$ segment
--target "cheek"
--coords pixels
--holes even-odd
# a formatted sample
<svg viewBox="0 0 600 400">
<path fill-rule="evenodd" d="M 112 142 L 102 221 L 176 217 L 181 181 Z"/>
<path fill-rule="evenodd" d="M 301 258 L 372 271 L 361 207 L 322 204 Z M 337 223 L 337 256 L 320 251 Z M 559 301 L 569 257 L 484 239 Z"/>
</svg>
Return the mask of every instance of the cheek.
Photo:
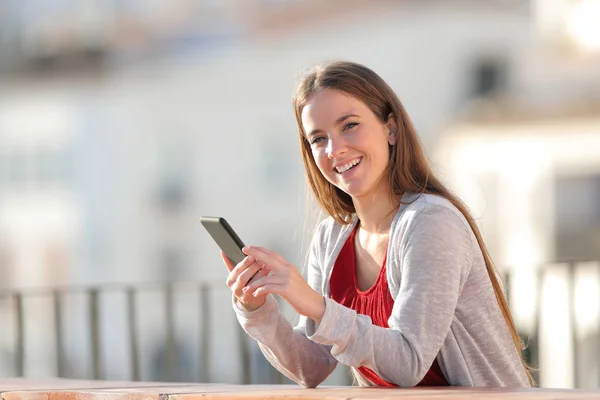
<svg viewBox="0 0 600 400">
<path fill-rule="evenodd" d="M 327 170 L 327 166 L 328 158 L 324 152 L 318 149 L 312 151 L 313 160 L 314 160 L 318 168 L 322 173 Z"/>
<path fill-rule="evenodd" d="M 313 158 L 318 169 L 321 175 L 324 179 L 330 183 L 335 184 L 335 173 L 330 169 L 331 164 L 329 159 L 324 151 L 313 151 Z"/>
</svg>

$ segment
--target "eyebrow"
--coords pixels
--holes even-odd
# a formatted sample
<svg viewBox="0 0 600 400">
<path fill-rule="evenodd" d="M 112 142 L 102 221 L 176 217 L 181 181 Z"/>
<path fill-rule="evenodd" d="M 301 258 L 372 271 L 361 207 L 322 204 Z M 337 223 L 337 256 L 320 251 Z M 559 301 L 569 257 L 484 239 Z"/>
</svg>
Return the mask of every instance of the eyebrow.
<svg viewBox="0 0 600 400">
<path fill-rule="evenodd" d="M 340 124 L 347 119 L 351 117 L 359 117 L 359 115 L 353 114 L 346 114 L 342 116 L 335 121 L 335 125 L 339 125 Z M 308 132 L 307 137 L 310 137 L 314 135 L 322 132 L 322 130 L 320 129 L 313 129 L 309 134 Z"/>
</svg>

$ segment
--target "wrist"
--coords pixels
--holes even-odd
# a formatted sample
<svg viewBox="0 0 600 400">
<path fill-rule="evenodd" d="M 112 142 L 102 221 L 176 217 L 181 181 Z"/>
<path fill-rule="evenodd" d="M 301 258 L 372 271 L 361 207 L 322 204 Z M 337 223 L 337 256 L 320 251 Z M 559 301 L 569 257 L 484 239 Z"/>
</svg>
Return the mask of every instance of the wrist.
<svg viewBox="0 0 600 400">
<path fill-rule="evenodd" d="M 324 297 L 316 293 L 315 301 L 312 313 L 308 317 L 315 321 L 316 323 L 320 324 L 325 312 L 326 305 L 326 301 Z"/>
<path fill-rule="evenodd" d="M 248 312 L 252 312 L 256 311 L 264 305 L 266 301 L 266 299 L 256 301 L 248 302 L 244 302 L 238 298 L 237 302 L 242 311 Z"/>
</svg>

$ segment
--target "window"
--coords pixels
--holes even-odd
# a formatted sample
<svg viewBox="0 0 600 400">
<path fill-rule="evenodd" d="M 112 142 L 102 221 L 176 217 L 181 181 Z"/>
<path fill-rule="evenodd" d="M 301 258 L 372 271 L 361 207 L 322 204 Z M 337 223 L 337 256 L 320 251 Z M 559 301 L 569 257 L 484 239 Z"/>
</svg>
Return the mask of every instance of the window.
<svg viewBox="0 0 600 400">
<path fill-rule="evenodd" d="M 557 178 L 555 189 L 555 215 L 556 227 L 555 248 L 557 262 L 571 262 L 600 261 L 600 175 L 584 175 L 582 176 L 562 176 Z"/>
</svg>

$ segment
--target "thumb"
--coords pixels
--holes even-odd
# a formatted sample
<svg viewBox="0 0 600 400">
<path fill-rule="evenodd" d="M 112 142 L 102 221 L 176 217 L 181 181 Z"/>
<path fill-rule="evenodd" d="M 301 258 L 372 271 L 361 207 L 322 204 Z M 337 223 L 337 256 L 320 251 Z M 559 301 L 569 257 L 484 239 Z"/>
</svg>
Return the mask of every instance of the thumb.
<svg viewBox="0 0 600 400">
<path fill-rule="evenodd" d="M 230 272 L 234 269 L 235 266 L 231 261 L 225 254 L 222 250 L 221 252 L 221 256 L 226 266 Z"/>
</svg>

